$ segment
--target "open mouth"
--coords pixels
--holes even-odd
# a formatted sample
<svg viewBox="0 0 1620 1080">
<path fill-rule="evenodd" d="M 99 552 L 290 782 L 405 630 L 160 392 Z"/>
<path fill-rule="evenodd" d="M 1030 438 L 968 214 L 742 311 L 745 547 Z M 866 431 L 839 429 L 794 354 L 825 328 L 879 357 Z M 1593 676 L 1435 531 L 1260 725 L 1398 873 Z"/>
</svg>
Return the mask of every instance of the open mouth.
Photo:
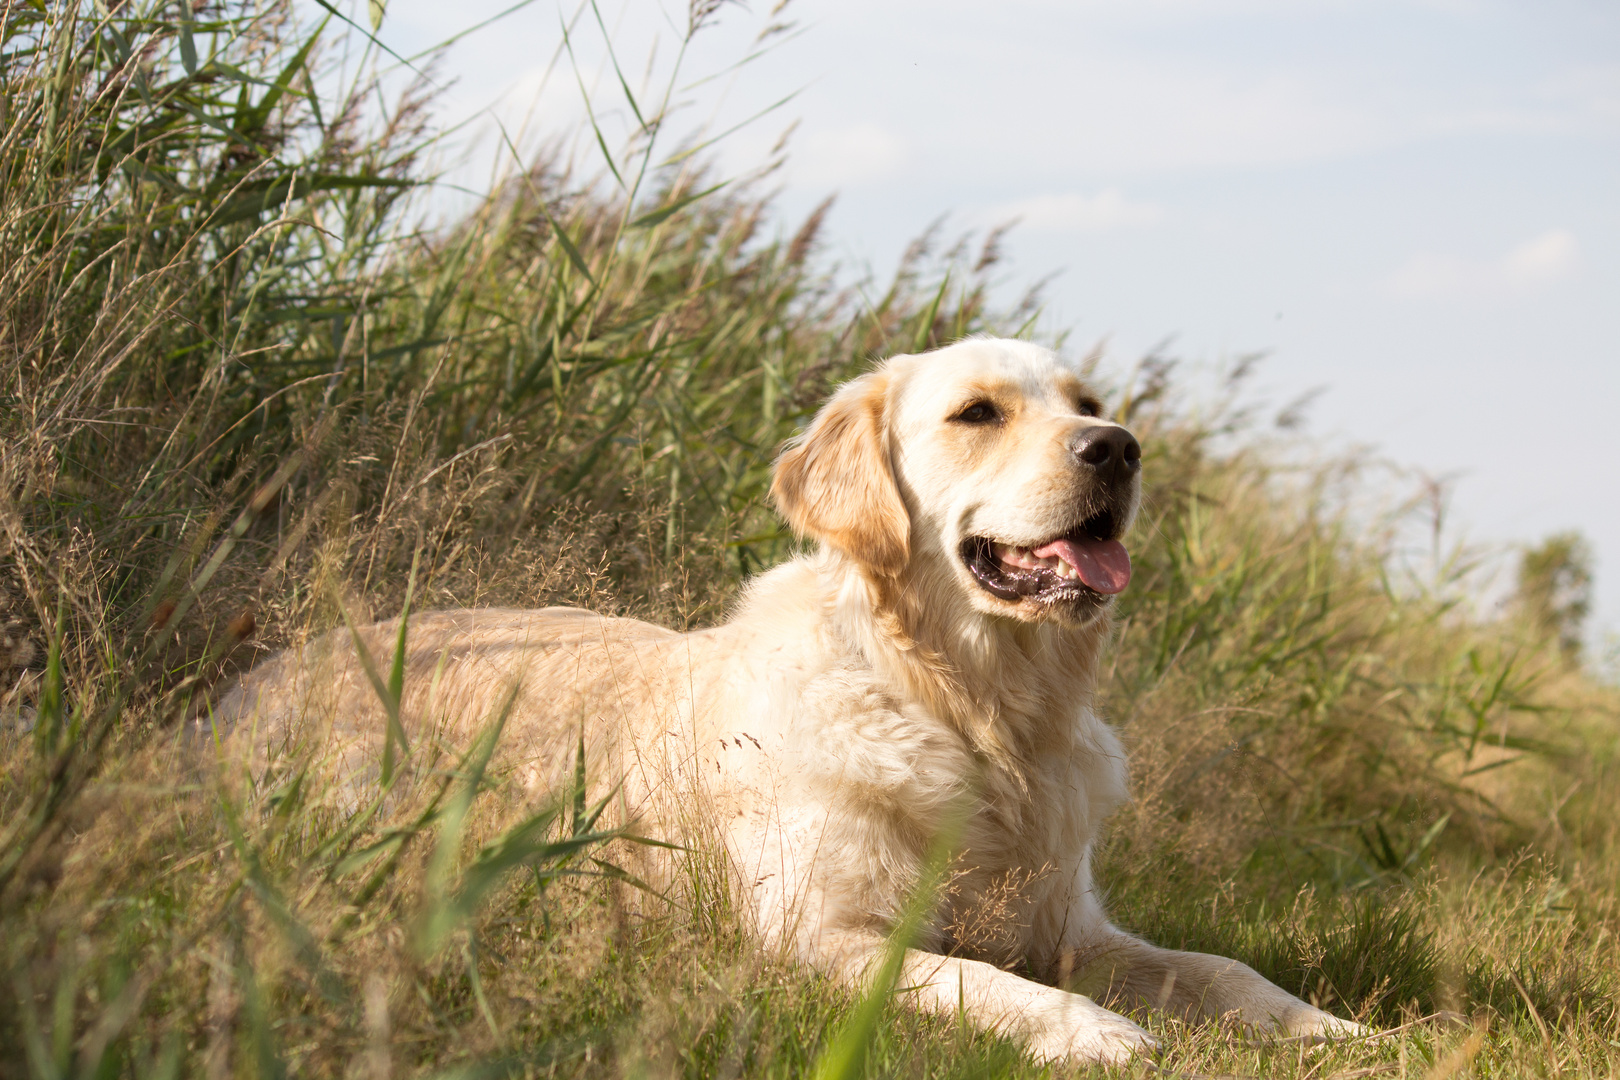
<svg viewBox="0 0 1620 1080">
<path fill-rule="evenodd" d="M 1118 538 L 1119 523 L 1110 511 L 1095 514 L 1067 533 L 1032 546 L 1015 545 L 985 537 L 971 537 L 964 541 L 960 551 L 965 564 L 982 588 L 1001 599 L 1014 602 L 1030 598 L 1044 604 L 1071 602 L 1097 603 L 1126 589 L 1131 576 L 1130 556 Z"/>
</svg>

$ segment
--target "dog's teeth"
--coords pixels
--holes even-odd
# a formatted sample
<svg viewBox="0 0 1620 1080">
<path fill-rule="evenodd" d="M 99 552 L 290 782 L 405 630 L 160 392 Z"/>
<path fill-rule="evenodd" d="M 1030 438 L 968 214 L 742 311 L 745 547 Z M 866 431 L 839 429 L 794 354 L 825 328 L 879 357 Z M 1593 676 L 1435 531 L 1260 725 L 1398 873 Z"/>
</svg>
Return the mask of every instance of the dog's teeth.
<svg viewBox="0 0 1620 1080">
<path fill-rule="evenodd" d="M 1077 569 L 1058 556 L 1038 557 L 1034 555 L 1033 549 L 999 542 L 992 542 L 992 552 L 1003 565 L 1009 568 L 1029 570 L 1045 569 L 1053 571 L 1059 578 L 1067 580 L 1080 580 L 1080 575 Z"/>
<path fill-rule="evenodd" d="M 1035 564 L 1027 548 L 1000 543 L 995 543 L 993 549 L 995 554 L 1004 565 L 1016 568 L 1031 569 Z"/>
</svg>

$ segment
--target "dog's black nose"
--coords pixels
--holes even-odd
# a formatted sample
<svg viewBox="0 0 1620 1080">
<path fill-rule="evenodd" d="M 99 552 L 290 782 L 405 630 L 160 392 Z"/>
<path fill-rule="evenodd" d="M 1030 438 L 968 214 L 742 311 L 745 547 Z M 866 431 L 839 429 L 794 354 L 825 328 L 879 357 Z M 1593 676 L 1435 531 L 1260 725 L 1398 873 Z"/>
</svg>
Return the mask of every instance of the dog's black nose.
<svg viewBox="0 0 1620 1080">
<path fill-rule="evenodd" d="M 1140 468 L 1140 447 L 1136 439 L 1124 428 L 1110 425 L 1090 427 L 1083 431 L 1075 441 L 1071 448 L 1076 459 L 1084 465 L 1096 470 L 1098 477 L 1106 482 L 1119 482 L 1127 479 Z"/>
</svg>

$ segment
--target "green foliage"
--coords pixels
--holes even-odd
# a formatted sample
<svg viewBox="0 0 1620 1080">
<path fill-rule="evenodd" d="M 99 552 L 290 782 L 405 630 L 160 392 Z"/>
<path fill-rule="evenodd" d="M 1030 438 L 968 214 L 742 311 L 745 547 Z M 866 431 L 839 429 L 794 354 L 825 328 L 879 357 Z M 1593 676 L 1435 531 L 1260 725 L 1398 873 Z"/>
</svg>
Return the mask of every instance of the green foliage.
<svg viewBox="0 0 1620 1080">
<path fill-rule="evenodd" d="M 1585 624 L 1591 608 L 1593 576 L 1591 547 L 1579 533 L 1566 532 L 1553 535 L 1522 552 L 1518 568 L 1516 598 L 1524 616 L 1545 639 L 1556 642 L 1563 655 L 1572 662 L 1578 660 L 1581 654 Z"/>
<path fill-rule="evenodd" d="M 1400 1022 L 1403 1012 L 1434 1013 L 1447 997 L 1441 982 L 1441 956 L 1435 935 L 1419 914 L 1391 895 L 1366 893 L 1318 905 L 1307 892 L 1286 909 L 1273 909 L 1262 903 L 1236 906 L 1218 894 L 1207 900 L 1160 892 L 1121 898 L 1114 912 L 1117 922 L 1166 947 L 1238 958 L 1282 987 L 1325 1008 L 1341 1007 L 1386 1027 Z"/>
<path fill-rule="evenodd" d="M 1508 851 L 1531 836 L 1504 775 L 1567 768 L 1586 724 L 1558 703 L 1561 672 L 1515 636 L 1513 626 L 1472 623 L 1456 609 L 1465 578 L 1403 578 L 1393 545 L 1403 510 L 1385 521 L 1355 522 L 1342 501 L 1359 481 L 1353 462 L 1289 468 L 1290 442 L 1269 440 L 1232 403 L 1205 405 L 1197 419 L 1162 377 L 1151 393 L 1124 391 L 1145 450 L 1146 510 L 1136 533 L 1134 587 L 1122 598 L 1119 649 L 1106 706 L 1131 739 L 1143 787 L 1108 853 L 1114 873 L 1154 875 L 1164 858 L 1188 872 L 1245 878 L 1275 902 L 1305 879 L 1338 889 L 1411 882 L 1438 855 Z"/>
<path fill-rule="evenodd" d="M 946 820 L 933 838 L 916 883 L 865 990 L 817 1058 L 811 1072 L 812 1080 L 855 1080 L 864 1075 L 878 1025 L 897 989 L 908 951 L 913 948 L 935 908 L 945 884 L 953 852 L 958 848 L 972 803 L 959 797 L 955 808 L 946 814 Z"/>
</svg>

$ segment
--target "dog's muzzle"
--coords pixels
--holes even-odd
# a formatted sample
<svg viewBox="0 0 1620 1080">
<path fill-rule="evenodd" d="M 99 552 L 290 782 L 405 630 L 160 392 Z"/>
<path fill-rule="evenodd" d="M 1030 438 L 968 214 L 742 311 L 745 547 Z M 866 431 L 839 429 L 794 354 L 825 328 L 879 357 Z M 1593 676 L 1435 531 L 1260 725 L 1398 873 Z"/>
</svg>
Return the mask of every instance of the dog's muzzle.
<svg viewBox="0 0 1620 1080">
<path fill-rule="evenodd" d="M 1125 428 L 1110 424 L 1089 427 L 1078 434 L 1068 448 L 1073 458 L 1087 476 L 1089 493 L 1077 506 L 1075 524 L 1057 535 L 1022 543 L 989 536 L 971 536 L 962 541 L 959 556 L 979 586 L 1000 600 L 1020 604 L 1030 600 L 1045 608 L 1063 608 L 1079 615 L 1102 608 L 1110 597 L 1126 589 L 1132 573 L 1130 558 L 1120 538 L 1133 508 L 1136 484 L 1141 467 L 1141 445 Z"/>
</svg>

